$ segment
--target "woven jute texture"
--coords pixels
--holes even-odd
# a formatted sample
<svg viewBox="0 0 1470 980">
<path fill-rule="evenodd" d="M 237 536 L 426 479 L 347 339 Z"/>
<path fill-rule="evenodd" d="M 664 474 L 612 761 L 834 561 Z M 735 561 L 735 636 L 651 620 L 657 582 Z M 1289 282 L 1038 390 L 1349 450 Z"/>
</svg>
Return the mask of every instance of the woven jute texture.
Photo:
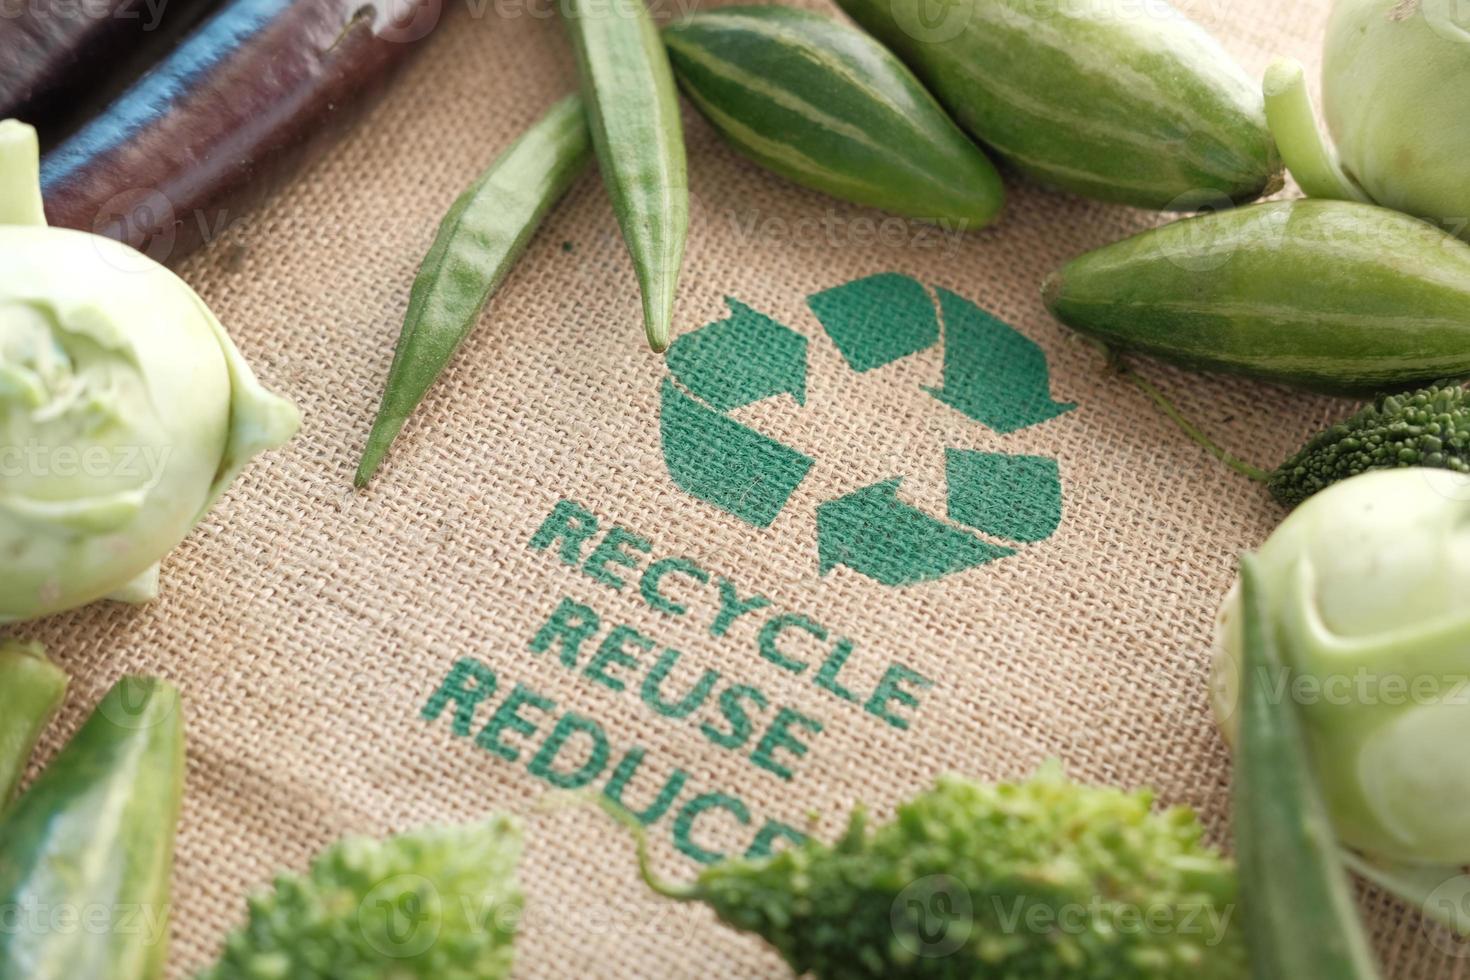
<svg viewBox="0 0 1470 980">
<path fill-rule="evenodd" d="M 219 315 L 264 380 L 299 403 L 306 423 L 295 442 L 255 464 L 164 567 L 163 597 L 143 609 L 103 604 L 11 631 L 44 640 L 76 682 L 41 757 L 49 757 L 118 675 L 137 671 L 172 678 L 185 692 L 189 738 L 187 792 L 178 844 L 171 977 L 185 977 L 207 962 L 244 911 L 244 896 L 348 831 L 378 834 L 509 810 L 526 818 L 528 907 L 516 968 L 521 977 L 739 977 L 784 975 L 784 966 L 759 941 L 722 928 L 705 909 L 653 900 L 637 880 L 631 840 L 596 810 L 539 806 L 548 787 L 528 766 L 557 719 L 570 711 L 602 726 L 612 752 L 595 790 L 632 747 L 646 752 L 624 798 L 645 807 L 676 768 L 688 775 L 678 800 L 650 830 L 659 869 L 677 879 L 697 870 L 674 846 L 674 815 L 696 795 L 723 792 L 743 803 L 749 823 L 716 806 L 697 817 L 689 836 L 706 850 L 742 852 L 769 819 L 831 836 L 858 799 L 884 814 L 943 771 L 1013 778 L 1056 756 L 1081 780 L 1156 787 L 1163 801 L 1197 806 L 1216 842 L 1228 843 L 1229 756 L 1209 720 L 1207 681 L 1212 618 L 1241 551 L 1255 547 L 1283 515 L 1262 491 L 1206 457 L 1042 309 L 1039 283 L 1060 262 L 1160 219 L 1044 191 L 1011 176 L 1005 220 L 982 234 L 940 236 L 790 185 L 737 156 L 691 108 L 685 117 L 694 206 L 676 321 L 684 332 L 727 317 L 729 296 L 808 338 L 805 404 L 780 395 L 729 414 L 814 460 L 810 471 L 770 527 L 755 527 L 679 488 L 665 464 L 659 421 L 665 362 L 644 349 L 634 277 L 603 188 L 590 171 L 555 210 L 368 490 L 355 492 L 350 479 L 379 397 L 416 268 L 452 198 L 576 79 L 554 5 L 504 1 L 452 7 L 433 40 L 342 144 L 180 270 Z M 899 499 L 930 515 L 945 515 L 947 448 L 1054 457 L 1064 490 L 1057 532 L 1005 559 L 918 584 L 890 587 L 843 565 L 819 573 L 816 514 L 820 503 L 902 475 Z M 1076 409 L 1004 436 L 931 396 L 943 373 L 943 344 L 870 372 L 852 372 L 807 304 L 808 295 L 879 273 L 900 273 L 983 306 L 1046 351 L 1053 397 Z M 1347 406 L 1251 383 L 1204 378 L 1145 363 L 1144 370 L 1232 449 L 1269 465 Z M 1256 76 L 1280 53 L 1315 65 L 1326 0 L 1202 0 L 1185 5 Z M 523 705 L 535 734 L 504 733 L 513 762 L 454 732 L 451 711 L 426 721 L 423 706 L 461 657 L 493 670 L 500 687 L 473 719 L 477 731 L 519 683 L 555 705 Z M 1470 970 L 1408 910 L 1368 891 L 1363 900 L 1390 977 L 1457 978 Z M 614 525 L 648 541 L 634 568 L 610 562 L 611 583 L 532 540 L 561 501 L 595 515 L 600 532 L 580 549 L 584 560 Z M 594 609 L 603 623 L 573 669 L 530 643 L 563 598 Z M 640 696 L 642 680 L 666 647 L 683 652 L 663 694 L 674 700 L 710 669 L 720 674 L 708 704 L 683 719 L 654 712 Z M 700 730 L 721 722 L 717 694 L 737 684 L 761 690 L 747 742 L 724 749 Z M 587 675 L 594 650 L 615 623 L 653 639 L 636 666 L 611 665 L 623 691 Z M 913 705 L 886 703 L 903 728 L 864 707 L 893 663 L 933 681 Z M 638 587 L 644 567 L 673 556 L 692 560 L 709 580 L 671 574 L 661 586 L 685 614 L 653 608 Z M 798 674 L 760 655 L 760 628 L 781 613 L 808 617 L 828 638 L 788 628 L 779 649 L 809 666 Z M 714 632 L 722 578 L 771 604 Z M 777 744 L 759 765 L 757 743 L 784 706 L 821 724 L 788 726 L 805 753 Z M 817 664 L 845 637 L 853 648 L 839 679 L 855 702 L 816 682 Z M 559 767 L 575 768 L 587 742 L 571 739 Z"/>
</svg>

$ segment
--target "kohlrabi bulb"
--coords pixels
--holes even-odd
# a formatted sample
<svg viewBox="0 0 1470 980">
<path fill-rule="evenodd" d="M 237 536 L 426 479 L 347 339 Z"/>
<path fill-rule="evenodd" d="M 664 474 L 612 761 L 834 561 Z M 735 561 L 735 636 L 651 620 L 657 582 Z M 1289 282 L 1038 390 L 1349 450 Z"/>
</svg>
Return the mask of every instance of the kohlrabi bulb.
<svg viewBox="0 0 1470 980">
<path fill-rule="evenodd" d="M 0 121 L 0 623 L 35 618 L 107 597 L 139 601 L 156 594 L 158 561 L 185 537 L 252 455 L 290 439 L 300 423 L 295 407 L 262 388 L 215 317 L 185 282 L 154 261 L 110 239 L 71 230 L 48 228 L 41 219 L 36 136 L 28 125 Z"/>
<path fill-rule="evenodd" d="M 1258 553 L 1261 588 L 1289 677 L 1267 679 L 1270 690 L 1297 706 L 1311 744 L 1314 765 L 1341 840 L 1374 857 L 1424 864 L 1470 864 L 1470 624 L 1470 484 L 1457 474 L 1432 469 L 1398 469 L 1367 473 L 1339 483 L 1308 499 L 1269 537 Z M 1233 737 L 1240 643 L 1238 598 L 1233 592 L 1222 609 L 1214 691 L 1216 715 L 1227 735 Z"/>
<path fill-rule="evenodd" d="M 1328 23 L 1322 75 L 1323 109 L 1328 128 L 1347 171 L 1376 203 L 1435 221 L 1463 226 L 1470 221 L 1470 180 L 1466 180 L 1466 164 L 1470 157 L 1470 120 L 1466 114 L 1470 80 L 1470 20 L 1459 10 L 1470 10 L 1461 0 L 1338 0 Z"/>
<path fill-rule="evenodd" d="M 1336 0 L 1327 28 L 1321 82 L 1324 115 L 1334 147 L 1325 146 L 1317 132 L 1298 64 L 1287 62 L 1273 66 L 1266 80 L 1268 118 L 1286 164 L 1310 196 L 1364 200 L 1424 218 L 1459 236 L 1470 238 L 1470 180 L 1466 180 L 1466 162 L 1470 157 L 1470 117 L 1466 111 L 1466 95 L 1470 90 L 1470 5 L 1461 0 Z"/>
</svg>

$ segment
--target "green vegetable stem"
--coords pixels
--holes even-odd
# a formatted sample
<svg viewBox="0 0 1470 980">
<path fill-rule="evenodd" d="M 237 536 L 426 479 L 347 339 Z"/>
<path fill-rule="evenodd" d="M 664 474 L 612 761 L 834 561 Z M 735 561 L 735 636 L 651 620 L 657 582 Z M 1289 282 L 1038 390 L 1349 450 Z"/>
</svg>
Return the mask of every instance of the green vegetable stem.
<svg viewBox="0 0 1470 980">
<path fill-rule="evenodd" d="M 9 927 L 0 930 L 0 980 L 154 980 L 162 976 L 166 955 L 173 848 L 184 774 L 183 724 L 177 690 L 161 680 L 125 677 L 104 698 L 80 731 L 0 820 L 0 909 L 12 910 Z M 74 929 L 54 929 L 50 911 L 75 910 L 84 926 Z"/>
<path fill-rule="evenodd" d="M 38 138 L 33 127 L 13 119 L 2 119 L 0 123 L 0 225 L 44 226 L 46 222 L 40 186 Z"/>
<path fill-rule="evenodd" d="M 561 6 L 577 59 L 596 156 L 640 284 L 647 340 L 656 353 L 669 345 L 677 281 L 684 254 L 689 210 L 685 149 L 674 78 L 658 30 L 642 0 L 569 0 Z"/>
<path fill-rule="evenodd" d="M 1325 31 L 1321 77 L 1322 109 L 1328 135 L 1321 134 L 1299 63 L 1285 59 L 1272 67 L 1264 80 L 1268 120 L 1285 162 L 1304 191 L 1314 197 L 1368 201 L 1431 220 L 1463 237 L 1470 237 L 1470 188 L 1463 162 L 1470 153 L 1470 127 L 1465 118 L 1463 93 L 1470 82 L 1470 53 L 1463 10 L 1432 0 L 1335 0 Z"/>
<path fill-rule="evenodd" d="M 520 919 L 522 899 L 515 875 L 521 849 L 520 826 L 509 817 L 496 816 L 478 824 L 417 830 L 383 840 L 357 836 L 344 838 L 316 857 L 306 873 L 280 875 L 272 891 L 250 899 L 248 921 L 228 938 L 219 961 L 200 975 L 199 980 L 478 980 L 501 980 L 511 974 L 515 931 Z"/>
<path fill-rule="evenodd" d="M 1162 391 L 1119 360 L 1117 368 L 1188 436 L 1221 461 L 1247 478 L 1266 484 L 1274 497 L 1285 507 L 1293 508 L 1331 485 L 1370 471 L 1415 467 L 1445 470 L 1470 475 L 1470 406 L 1464 386 L 1449 381 L 1406 393 L 1381 395 L 1348 418 L 1321 431 L 1274 470 L 1264 470 L 1231 454 L 1190 421 Z"/>
<path fill-rule="evenodd" d="M 1241 374 L 1309 390 L 1362 397 L 1470 375 L 1470 246 L 1426 223 L 1388 209 L 1348 202 L 1302 200 L 1259 204 L 1178 221 L 1087 253 L 1055 272 L 1043 286 L 1044 301 L 1057 320 L 1113 349 L 1146 353 L 1192 369 Z"/>
<path fill-rule="evenodd" d="M 68 684 L 67 675 L 47 658 L 42 645 L 0 640 L 0 812 L 12 798 L 40 735 L 62 704 Z"/>
<path fill-rule="evenodd" d="M 1307 90 L 1303 66 L 1293 59 L 1280 59 L 1271 65 L 1266 74 L 1263 85 L 1268 123 L 1283 158 L 1302 191 L 1312 197 L 1372 203 L 1368 196 L 1345 171 L 1335 150 L 1323 141 L 1317 128 L 1316 113 Z"/>
<path fill-rule="evenodd" d="M 450 207 L 415 279 L 381 405 L 360 462 L 354 483 L 361 488 L 371 480 L 399 432 L 477 321 L 484 306 L 505 279 L 544 217 L 589 163 L 591 151 L 581 98 L 571 95 L 556 104 L 493 163 Z"/>
<path fill-rule="evenodd" d="M 1235 828 L 1252 976 L 1258 980 L 1370 980 L 1378 975 L 1363 929 L 1294 705 L 1279 692 L 1291 689 L 1278 683 L 1284 668 L 1263 595 L 1264 584 L 1254 558 L 1245 557 L 1241 570 L 1243 653 L 1240 696 L 1241 716 L 1234 787 Z"/>
<path fill-rule="evenodd" d="M 854 810 L 845 835 L 833 846 L 807 840 L 763 861 L 729 860 L 705 869 L 691 887 L 679 888 L 656 881 L 640 843 L 642 873 L 653 889 L 675 899 L 704 901 L 729 926 L 764 937 L 796 972 L 830 980 L 914 978 L 994 978 L 998 980 L 1075 977 L 1091 980 L 1241 980 L 1246 963 L 1242 939 L 1232 920 L 1237 885 L 1233 864 L 1202 843 L 1200 825 L 1189 809 L 1152 810 L 1152 794 L 1078 785 L 1065 777 L 1059 764 L 1048 764 L 1023 783 L 989 785 L 951 776 L 899 808 L 894 820 L 869 831 L 862 807 Z M 1125 926 L 1146 913 L 1149 929 Z"/>
<path fill-rule="evenodd" d="M 694 14 L 663 30 L 670 58 L 681 86 L 707 118 L 738 150 L 773 172 L 834 197 L 963 230 L 981 228 L 997 218 L 1004 197 L 1000 177 L 982 151 L 971 142 L 906 67 L 868 35 L 844 23 L 806 11 L 775 5 L 726 7 Z"/>
<path fill-rule="evenodd" d="M 1021 171 L 1046 184 L 1094 198 L 1155 209 L 1184 210 L 1254 199 L 1281 187 L 1280 163 L 1266 125 L 1260 88 L 1203 29 L 1164 3 L 1122 14 L 1111 0 L 956 0 L 937 6 L 925 0 L 839 0 L 839 6 L 906 62 L 966 130 Z"/>
</svg>

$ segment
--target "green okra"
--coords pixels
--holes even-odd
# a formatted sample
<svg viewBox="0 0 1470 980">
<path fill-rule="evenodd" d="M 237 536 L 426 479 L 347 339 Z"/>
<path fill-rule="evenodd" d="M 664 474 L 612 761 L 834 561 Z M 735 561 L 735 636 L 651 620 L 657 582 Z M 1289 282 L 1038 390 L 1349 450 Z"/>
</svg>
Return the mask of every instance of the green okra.
<svg viewBox="0 0 1470 980">
<path fill-rule="evenodd" d="M 40 736 L 63 702 L 68 684 L 67 675 L 49 660 L 40 644 L 0 640 L 0 811 L 10 802 Z"/>
<path fill-rule="evenodd" d="M 1470 246 L 1418 219 L 1370 205 L 1324 199 L 1263 203 L 1174 222 L 1082 255 L 1053 274 L 1043 286 L 1043 300 L 1058 320 L 1114 349 L 1150 354 L 1191 369 L 1235 373 L 1325 393 L 1365 396 L 1470 376 Z"/>
<path fill-rule="evenodd" d="M 543 219 L 590 162 L 591 149 L 582 100 L 574 94 L 561 100 L 502 154 L 450 207 L 416 276 L 380 408 L 362 456 L 354 483 L 361 488 L 372 478 L 399 432 L 477 321 L 484 306 L 505 279 Z"/>
<path fill-rule="evenodd" d="M 689 212 L 686 158 L 675 80 L 658 30 L 642 0 L 567 0 L 562 9 L 575 52 L 596 156 L 639 281 L 648 343 L 655 352 L 662 352 L 669 344 L 678 277 L 684 254 Z"/>
<path fill-rule="evenodd" d="M 1242 651 L 1239 728 L 1233 802 L 1237 850 L 1252 974 L 1255 980 L 1376 980 L 1378 973 L 1362 927 L 1334 831 L 1311 763 L 1308 745 L 1294 704 L 1283 695 L 1292 685 L 1280 683 L 1284 665 L 1254 557 L 1246 555 L 1241 564 Z"/>
<path fill-rule="evenodd" d="M 114 686 L 82 728 L 0 820 L 0 909 L 11 910 L 0 934 L 0 980 L 155 980 L 162 975 L 166 957 L 173 848 L 184 776 L 184 735 L 178 691 L 162 680 L 129 677 Z M 79 927 L 61 930 L 50 925 L 57 909 L 78 916 Z"/>
<path fill-rule="evenodd" d="M 679 84 L 710 122 L 742 153 L 781 176 L 838 198 L 963 230 L 981 228 L 997 218 L 1003 202 L 1003 185 L 993 165 L 902 63 L 869 35 L 842 22 L 807 11 L 779 6 L 736 6 L 696 13 L 663 30 L 664 37 Z"/>
<path fill-rule="evenodd" d="M 1124 10 L 1114 0 L 957 0 L 937 5 L 925 0 L 839 0 L 839 6 L 907 63 L 966 130 L 1020 170 L 1041 182 L 1090 197 L 1148 208 L 1187 211 L 1228 201 L 1250 201 L 1281 186 L 1281 166 L 1267 128 L 1260 88 L 1203 29 L 1165 3 L 1144 4 Z"/>
</svg>

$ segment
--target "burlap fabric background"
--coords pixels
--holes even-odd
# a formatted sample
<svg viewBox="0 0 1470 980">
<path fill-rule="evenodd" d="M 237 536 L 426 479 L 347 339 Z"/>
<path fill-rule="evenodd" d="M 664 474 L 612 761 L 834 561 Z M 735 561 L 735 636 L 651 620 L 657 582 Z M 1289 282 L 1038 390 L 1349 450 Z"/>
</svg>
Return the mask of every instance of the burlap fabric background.
<svg viewBox="0 0 1470 980">
<path fill-rule="evenodd" d="M 151 672 L 176 680 L 187 698 L 190 745 L 187 795 L 179 841 L 171 977 L 204 965 L 244 910 L 244 895 L 347 831 L 382 833 L 507 809 L 527 816 L 527 924 L 517 954 L 521 976 L 782 976 L 782 964 L 757 941 L 721 928 L 705 910 L 652 900 L 636 879 L 630 841 L 595 811 L 537 811 L 545 785 L 509 763 L 419 713 L 455 659 L 472 655 L 499 673 L 503 694 L 518 681 L 603 724 L 617 751 L 638 743 L 649 755 L 629 802 L 645 802 L 675 765 L 699 788 L 736 793 L 754 813 L 833 835 L 852 802 L 864 798 L 882 812 L 945 769 L 991 778 L 1020 775 L 1052 755 L 1085 780 L 1155 785 L 1164 800 L 1198 806 L 1216 840 L 1227 840 L 1230 762 L 1207 714 L 1207 649 L 1213 614 L 1239 551 L 1256 545 L 1282 515 L 1261 491 L 1205 457 L 1043 311 L 1037 289 L 1049 268 L 1157 219 L 1038 190 L 1012 178 L 1005 222 L 967 238 L 873 237 L 874 214 L 791 186 L 737 157 L 693 111 L 685 113 L 695 209 L 677 322 L 686 330 L 723 317 L 731 295 L 810 337 L 808 407 L 783 398 L 738 411 L 737 417 L 816 458 L 816 466 L 770 530 L 757 530 L 677 490 L 662 464 L 657 416 L 662 363 L 643 348 L 633 276 L 600 183 L 589 173 L 557 209 L 368 492 L 353 492 L 349 481 L 381 390 L 414 272 L 448 203 L 508 142 L 575 82 L 570 55 L 549 5 L 505 3 L 475 12 L 457 1 L 440 31 L 380 106 L 327 158 L 180 270 L 218 313 L 264 379 L 299 402 L 306 427 L 288 448 L 255 465 L 164 568 L 164 597 L 142 610 L 104 604 L 16 631 L 43 639 L 75 678 L 74 692 L 44 751 L 49 756 L 120 673 Z M 1005 561 L 909 589 L 886 588 L 845 568 L 817 575 L 815 503 L 899 474 L 909 503 L 943 514 L 945 446 L 1055 455 L 1065 487 L 1065 517 L 1056 535 Z M 919 390 L 939 380 L 940 347 L 861 377 L 848 371 L 804 302 L 809 293 L 885 270 L 905 273 L 988 306 L 1047 350 L 1055 396 L 1077 410 L 1005 438 L 970 422 Z M 684 591 L 694 612 L 682 620 L 651 611 L 631 585 L 618 593 L 527 544 L 546 514 L 563 497 L 650 538 L 654 557 L 684 555 L 855 643 L 846 682 L 869 691 L 885 664 L 898 659 L 937 681 L 903 732 L 759 658 L 752 617 L 712 640 L 713 589 Z M 618 694 L 527 650 L 531 635 L 564 595 L 685 652 L 684 671 L 713 667 L 823 721 L 789 783 L 702 739 L 691 722 L 657 717 L 630 690 Z M 1342 406 L 1257 385 L 1198 378 L 1151 365 L 1152 375 L 1234 449 L 1270 464 Z M 1277 53 L 1314 62 L 1326 1 L 1202 0 L 1185 5 L 1255 74 Z M 1365 894 L 1386 972 L 1400 980 L 1465 976 L 1467 968 L 1407 910 Z M 697 832 L 706 845 L 743 849 L 754 828 L 711 817 Z M 652 836 L 665 873 L 688 877 L 695 867 L 672 850 L 666 818 Z"/>
</svg>

